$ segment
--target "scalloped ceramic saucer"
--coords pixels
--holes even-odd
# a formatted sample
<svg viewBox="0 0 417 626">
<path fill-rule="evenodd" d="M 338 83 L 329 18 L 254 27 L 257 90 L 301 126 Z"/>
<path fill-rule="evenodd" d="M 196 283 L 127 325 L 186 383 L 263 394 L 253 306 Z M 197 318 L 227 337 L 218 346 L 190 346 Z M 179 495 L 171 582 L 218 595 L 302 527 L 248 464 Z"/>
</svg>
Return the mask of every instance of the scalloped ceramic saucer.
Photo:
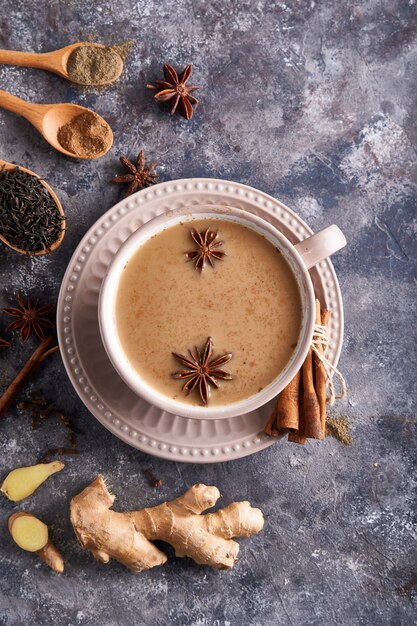
<svg viewBox="0 0 417 626">
<path fill-rule="evenodd" d="M 141 191 L 121 201 L 100 218 L 85 235 L 72 257 L 62 283 L 57 308 L 57 326 L 60 349 L 65 367 L 76 392 L 89 410 L 108 430 L 130 445 L 145 452 L 168 460 L 198 463 L 221 462 L 235 459 L 254 453 L 271 445 L 276 441 L 262 434 L 262 428 L 272 408 L 273 401 L 257 410 L 242 416 L 218 420 L 205 420 L 185 418 L 167 413 L 149 404 L 128 388 L 111 365 L 101 341 L 98 323 L 98 300 L 100 287 L 112 258 L 123 242 L 142 224 L 155 216 L 177 207 L 213 204 L 225 204 L 255 213 L 273 224 L 293 243 L 307 238 L 313 232 L 294 212 L 274 198 L 242 184 L 214 179 L 185 179 L 160 184 Z M 329 330 L 330 340 L 327 356 L 336 366 L 343 342 L 343 305 L 337 278 L 330 260 L 326 259 L 310 271 L 317 297 L 333 312 Z"/>
</svg>

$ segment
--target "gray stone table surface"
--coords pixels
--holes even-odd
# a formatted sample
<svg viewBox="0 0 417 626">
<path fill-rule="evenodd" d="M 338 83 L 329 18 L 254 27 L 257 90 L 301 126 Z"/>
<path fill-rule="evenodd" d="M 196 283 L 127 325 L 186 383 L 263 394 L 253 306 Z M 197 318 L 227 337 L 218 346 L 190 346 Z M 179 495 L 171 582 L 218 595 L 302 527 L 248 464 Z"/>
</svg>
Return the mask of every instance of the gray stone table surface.
<svg viewBox="0 0 417 626">
<path fill-rule="evenodd" d="M 80 456 L 66 457 L 66 469 L 19 506 L 0 500 L 0 625 L 82 625 L 337 625 L 413 624 L 416 617 L 416 546 L 413 532 L 415 449 L 416 352 L 416 127 L 417 5 L 414 0 L 348 0 L 248 1 L 84 0 L 1 0 L 0 47 L 18 50 L 48 51 L 88 37 L 109 44 L 133 39 L 135 44 L 121 79 L 107 90 L 81 90 L 53 74 L 24 68 L 0 66 L 0 88 L 35 102 L 73 102 L 92 107 L 111 123 L 116 140 L 110 154 L 95 162 L 74 161 L 56 153 L 24 119 L 0 110 L 0 157 L 34 170 L 46 178 L 59 195 L 68 217 L 68 231 L 61 249 L 48 258 L 30 259 L 1 247 L 1 307 L 11 303 L 16 289 L 45 303 L 56 300 L 61 280 L 74 249 L 86 230 L 120 198 L 120 189 L 108 182 L 120 170 L 119 155 L 134 157 L 143 146 L 150 160 L 159 162 L 160 181 L 193 176 L 219 177 L 253 185 L 288 204 L 315 230 L 335 222 L 345 233 L 350 244 L 333 259 L 343 293 L 346 316 L 346 335 L 340 366 L 349 384 L 349 400 L 334 407 L 332 414 L 349 416 L 354 443 L 346 448 L 331 438 L 302 447 L 282 441 L 260 453 L 238 461 L 213 465 L 189 465 L 154 459 L 118 441 L 89 414 L 71 387 L 58 355 L 50 358 L 25 393 L 40 387 L 87 432 L 79 440 Z M 135 575 L 115 562 L 102 566 L 78 546 L 69 521 L 68 501 L 101 471 L 117 496 L 118 511 L 155 504 L 178 495 L 195 482 L 218 485 L 225 503 L 245 498 L 265 512 L 265 531 L 241 543 L 240 559 L 231 572 L 214 571 L 173 556 L 165 566 Z M 67 435 L 61 425 L 47 422 L 32 431 L 29 417 L 13 407 L 0 423 L 0 476 L 14 467 L 35 462 L 49 447 L 63 444 Z M 59 577 L 13 544 L 7 532 L 7 516 L 20 508 L 38 513 L 47 522 L 66 559 L 66 572 Z M 202 103 L 191 122 L 169 117 L 144 86 L 156 78 L 166 60 L 179 68 L 192 61 Z M 0 353 L 0 383 L 3 390 L 36 344 L 21 345 L 14 335 L 12 349 Z M 165 482 L 160 490 L 151 489 L 141 471 L 149 466 Z M 5 335 L 6 316 L 0 315 L 0 335 Z"/>
</svg>

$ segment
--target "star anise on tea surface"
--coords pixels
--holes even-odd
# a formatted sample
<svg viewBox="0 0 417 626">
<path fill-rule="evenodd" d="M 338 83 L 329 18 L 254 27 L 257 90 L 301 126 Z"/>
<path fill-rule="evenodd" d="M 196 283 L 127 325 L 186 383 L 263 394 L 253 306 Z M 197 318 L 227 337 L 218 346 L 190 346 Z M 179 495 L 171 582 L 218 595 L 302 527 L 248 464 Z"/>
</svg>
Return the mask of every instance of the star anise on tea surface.
<svg viewBox="0 0 417 626">
<path fill-rule="evenodd" d="M 195 85 L 186 85 L 192 74 L 192 65 L 188 64 L 182 73 L 178 74 L 174 68 L 168 64 L 164 64 L 163 69 L 165 80 L 156 80 L 154 85 L 147 85 L 148 88 L 158 90 L 154 97 L 155 100 L 164 102 L 173 100 L 170 107 L 170 114 L 173 115 L 176 111 L 188 120 L 192 119 L 193 113 L 193 105 L 198 104 L 199 100 L 190 93 L 200 88 Z"/>
<path fill-rule="evenodd" d="M 189 356 L 183 355 L 176 353 L 172 353 L 176 360 L 187 368 L 173 373 L 172 378 L 186 381 L 181 390 L 187 395 L 197 388 L 200 395 L 203 405 L 207 405 L 209 400 L 211 386 L 219 388 L 216 379 L 223 380 L 232 380 L 232 375 L 219 368 L 231 360 L 233 354 L 229 353 L 216 357 L 212 358 L 213 352 L 213 339 L 209 336 L 202 351 L 195 347 L 193 352 L 188 350 Z"/>
<path fill-rule="evenodd" d="M 21 295 L 17 292 L 16 297 L 18 307 L 3 308 L 4 312 L 16 319 L 8 326 L 6 330 L 20 330 L 20 335 L 22 342 L 26 342 L 33 331 L 41 341 L 45 338 L 44 328 L 53 329 L 54 325 L 52 321 L 47 318 L 54 308 L 54 305 L 47 305 L 39 307 L 30 300 L 24 301 Z"/>
<path fill-rule="evenodd" d="M 151 171 L 158 165 L 155 162 L 145 167 L 145 161 L 144 150 L 142 149 L 138 156 L 136 166 L 124 156 L 120 157 L 121 164 L 128 173 L 124 175 L 114 177 L 111 182 L 118 184 L 128 184 L 128 187 L 124 195 L 126 197 L 134 193 L 138 190 L 151 186 L 157 182 L 157 174 Z"/>
<path fill-rule="evenodd" d="M 201 272 L 205 266 L 207 261 L 214 268 L 214 260 L 222 260 L 227 254 L 217 249 L 224 244 L 222 241 L 216 241 L 218 234 L 217 232 L 207 228 L 205 232 L 199 232 L 193 227 L 190 232 L 191 237 L 197 245 L 197 249 L 192 251 L 186 252 L 186 256 L 189 261 L 195 261 L 195 269 Z"/>
</svg>

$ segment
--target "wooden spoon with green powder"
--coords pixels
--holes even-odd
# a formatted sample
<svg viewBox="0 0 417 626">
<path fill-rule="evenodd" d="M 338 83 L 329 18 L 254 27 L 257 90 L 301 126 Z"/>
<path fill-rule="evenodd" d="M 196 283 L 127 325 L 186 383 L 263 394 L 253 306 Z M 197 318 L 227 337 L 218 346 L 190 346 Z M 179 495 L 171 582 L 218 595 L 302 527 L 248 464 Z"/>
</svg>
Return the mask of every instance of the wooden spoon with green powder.
<svg viewBox="0 0 417 626">
<path fill-rule="evenodd" d="M 78 42 L 58 50 L 46 53 L 31 53 L 6 50 L 0 50 L 0 64 L 5 64 L 38 68 L 53 72 L 77 84 L 88 86 L 103 86 L 111 83 L 119 78 L 123 70 L 123 50 L 125 46 L 105 46 L 101 44 L 82 42 Z"/>
</svg>

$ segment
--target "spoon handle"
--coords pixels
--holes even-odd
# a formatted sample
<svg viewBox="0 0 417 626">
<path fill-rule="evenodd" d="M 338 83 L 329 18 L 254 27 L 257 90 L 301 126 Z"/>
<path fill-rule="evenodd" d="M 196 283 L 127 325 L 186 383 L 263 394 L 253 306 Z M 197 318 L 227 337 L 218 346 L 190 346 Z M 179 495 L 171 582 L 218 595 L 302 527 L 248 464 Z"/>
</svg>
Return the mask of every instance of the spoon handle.
<svg viewBox="0 0 417 626">
<path fill-rule="evenodd" d="M 35 67 L 42 70 L 48 70 L 62 76 L 67 77 L 65 69 L 63 65 L 63 58 L 59 51 L 51 52 L 45 52 L 41 54 L 34 52 L 17 52 L 14 50 L 0 50 L 0 63 L 4 63 L 6 65 L 19 65 L 23 67 Z"/>
<path fill-rule="evenodd" d="M 48 53 L 43 54 L 23 52 L 1 49 L 0 50 L 0 64 L 4 64 L 38 68 L 45 69 L 49 69 L 51 64 Z"/>
<path fill-rule="evenodd" d="M 32 123 L 36 123 L 36 120 L 33 118 L 39 118 L 39 107 L 43 105 L 33 104 L 19 98 L 5 91 L 0 90 L 0 107 L 22 116 Z"/>
</svg>

